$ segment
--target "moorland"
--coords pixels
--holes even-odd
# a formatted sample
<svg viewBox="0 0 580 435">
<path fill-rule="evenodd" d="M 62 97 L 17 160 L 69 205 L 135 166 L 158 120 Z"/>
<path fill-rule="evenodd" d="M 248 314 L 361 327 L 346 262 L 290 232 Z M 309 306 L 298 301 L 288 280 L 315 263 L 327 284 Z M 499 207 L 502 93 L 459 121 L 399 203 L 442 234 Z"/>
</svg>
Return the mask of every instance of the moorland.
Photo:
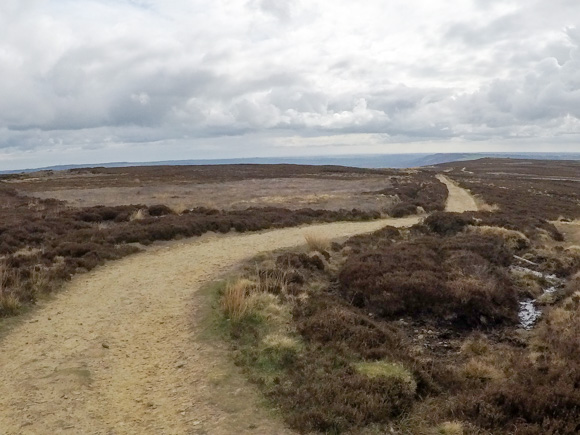
<svg viewBox="0 0 580 435">
<path fill-rule="evenodd" d="M 459 434 L 463 433 L 574 434 L 580 430 L 580 356 L 577 345 L 580 332 L 580 242 L 577 238 L 580 213 L 580 162 L 541 162 L 485 159 L 473 162 L 449 163 L 433 168 L 473 194 L 479 210 L 460 213 L 435 212 L 410 228 L 386 227 L 374 233 L 357 236 L 340 243 L 313 237 L 305 249 L 258 257 L 228 283 L 223 284 L 216 305 L 221 312 L 224 335 L 229 338 L 236 360 L 248 376 L 283 414 L 288 424 L 299 432 L 356 433 Z"/>
<path fill-rule="evenodd" d="M 175 433 L 225 433 L 235 427 L 238 432 L 261 433 L 265 430 L 332 433 L 576 433 L 580 428 L 580 360 L 577 345 L 580 329 L 580 239 L 580 163 L 489 159 L 410 170 L 371 170 L 332 166 L 256 165 L 78 169 L 3 176 L 0 182 L 2 200 L 0 238 L 0 316 L 17 316 L 26 321 L 8 329 L 2 341 L 2 403 L 13 434 L 42 428 L 87 430 L 99 421 L 104 429 L 122 432 L 166 430 Z M 452 189 L 473 196 L 477 210 L 448 212 Z M 226 278 L 199 292 L 200 285 L 225 274 Z M 231 385 L 253 394 L 231 398 Z M 260 395 L 267 400 L 265 407 L 246 408 L 239 402 L 260 404 Z M 254 387 L 249 387 L 231 373 L 242 373 Z M 204 328 L 203 340 L 193 331 Z"/>
</svg>

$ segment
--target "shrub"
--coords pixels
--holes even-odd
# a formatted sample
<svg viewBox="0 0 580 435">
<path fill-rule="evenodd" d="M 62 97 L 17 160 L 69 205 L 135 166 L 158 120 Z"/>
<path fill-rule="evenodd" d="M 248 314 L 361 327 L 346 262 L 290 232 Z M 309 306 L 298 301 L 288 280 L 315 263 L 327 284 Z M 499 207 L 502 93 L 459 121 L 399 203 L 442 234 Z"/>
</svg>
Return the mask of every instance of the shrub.
<svg viewBox="0 0 580 435">
<path fill-rule="evenodd" d="M 303 338 L 308 342 L 331 347 L 335 353 L 345 353 L 365 359 L 374 358 L 382 358 L 392 355 L 393 350 L 401 347 L 403 342 L 400 332 L 394 327 L 375 321 L 363 315 L 324 299 L 311 296 L 306 304 L 296 308 L 294 314 L 297 329 Z"/>
<path fill-rule="evenodd" d="M 417 208 L 418 207 L 413 204 L 404 203 L 400 203 L 396 205 L 390 210 L 390 215 L 395 218 L 405 217 L 410 215 L 417 214 Z"/>
<path fill-rule="evenodd" d="M 401 217 L 426 211 L 428 212 L 444 210 L 448 192 L 444 184 L 435 178 L 435 174 L 424 171 L 419 171 L 412 173 L 390 178 L 390 187 L 376 192 L 370 193 L 377 194 L 387 195 L 398 199 L 398 203 L 389 210 L 389 214 L 394 217 Z"/>
<path fill-rule="evenodd" d="M 436 212 L 426 218 L 423 224 L 428 227 L 430 231 L 440 235 L 446 236 L 453 235 L 461 231 L 466 227 L 474 223 L 473 219 L 463 214 L 442 212 Z"/>
<path fill-rule="evenodd" d="M 396 376 L 371 378 L 357 372 L 343 361 L 337 360 L 325 360 L 317 358 L 313 355 L 308 355 L 296 364 L 288 383 L 280 383 L 271 393 L 285 412 L 290 425 L 304 432 L 318 431 L 326 433 L 339 433 L 353 427 L 363 427 L 372 423 L 385 423 L 409 410 L 415 395 L 412 385 L 405 379 Z"/>
<path fill-rule="evenodd" d="M 493 237 L 475 236 L 460 234 L 440 240 L 425 237 L 409 242 L 403 242 L 357 255 L 350 256 L 339 271 L 338 279 L 341 296 L 351 304 L 384 319 L 390 319 L 399 316 L 432 316 L 449 320 L 462 327 L 470 328 L 515 322 L 518 308 L 516 291 L 507 278 L 494 267 L 509 265 L 511 257 L 500 241 Z"/>
<path fill-rule="evenodd" d="M 174 214 L 173 210 L 167 206 L 160 204 L 156 204 L 158 205 L 153 205 L 149 207 L 148 208 L 148 215 L 156 217 L 163 216 L 167 215 Z"/>
</svg>

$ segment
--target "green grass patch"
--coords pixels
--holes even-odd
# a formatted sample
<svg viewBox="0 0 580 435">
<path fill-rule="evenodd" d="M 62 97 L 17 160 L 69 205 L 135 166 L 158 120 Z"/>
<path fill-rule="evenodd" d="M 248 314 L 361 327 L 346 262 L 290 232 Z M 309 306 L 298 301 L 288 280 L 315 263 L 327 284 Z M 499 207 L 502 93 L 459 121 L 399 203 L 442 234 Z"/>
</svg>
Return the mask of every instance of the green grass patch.
<svg viewBox="0 0 580 435">
<path fill-rule="evenodd" d="M 372 379 L 379 378 L 390 378 L 399 379 L 407 383 L 415 390 L 417 386 L 415 381 L 411 372 L 402 365 L 403 364 L 385 361 L 366 361 L 354 363 L 354 367 L 357 372 L 366 376 Z"/>
</svg>

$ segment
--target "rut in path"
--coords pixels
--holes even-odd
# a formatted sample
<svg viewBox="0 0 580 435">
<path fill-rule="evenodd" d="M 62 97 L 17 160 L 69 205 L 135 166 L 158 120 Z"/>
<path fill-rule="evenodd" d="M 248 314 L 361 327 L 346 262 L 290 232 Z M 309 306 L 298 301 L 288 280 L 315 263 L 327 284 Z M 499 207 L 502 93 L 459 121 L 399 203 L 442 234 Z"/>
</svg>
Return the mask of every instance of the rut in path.
<svg viewBox="0 0 580 435">
<path fill-rule="evenodd" d="M 217 365 L 210 346 L 196 335 L 195 293 L 201 285 L 220 275 L 244 259 L 261 252 L 304 244 L 304 233 L 312 232 L 323 237 L 340 237 L 373 231 L 386 225 L 409 226 L 419 221 L 417 217 L 357 223 L 337 223 L 248 234 L 203 238 L 135 255 L 106 265 L 86 274 L 75 277 L 56 297 L 27 317 L 4 338 L 0 345 L 0 434 L 50 434 L 57 433 L 86 434 L 171 434 L 288 433 L 281 424 L 250 403 L 257 403 L 258 399 L 239 389 L 219 398 L 214 395 Z"/>
</svg>

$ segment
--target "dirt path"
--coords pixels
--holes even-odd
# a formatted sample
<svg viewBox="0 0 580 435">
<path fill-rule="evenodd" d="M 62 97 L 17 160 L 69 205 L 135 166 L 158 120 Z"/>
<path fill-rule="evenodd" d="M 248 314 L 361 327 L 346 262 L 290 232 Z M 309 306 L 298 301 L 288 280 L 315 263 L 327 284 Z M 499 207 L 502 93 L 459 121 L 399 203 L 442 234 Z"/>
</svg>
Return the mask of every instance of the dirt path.
<svg viewBox="0 0 580 435">
<path fill-rule="evenodd" d="M 418 222 L 418 217 L 359 223 L 338 223 L 249 234 L 208 237 L 149 251 L 112 263 L 75 278 L 52 300 L 22 319 L 0 342 L 0 434 L 174 434 L 287 433 L 275 418 L 268 418 L 264 409 L 255 405 L 260 400 L 254 390 L 236 379 L 228 380 L 228 372 L 236 370 L 214 356 L 221 350 L 200 338 L 196 315 L 196 292 L 201 285 L 225 272 L 244 259 L 261 252 L 304 244 L 304 233 L 313 232 L 323 237 L 342 237 L 375 230 L 385 225 L 408 226 Z"/>
<path fill-rule="evenodd" d="M 446 185 L 449 193 L 445 210 L 449 212 L 457 212 L 459 213 L 467 211 L 477 211 L 479 208 L 473 196 L 466 190 L 460 187 L 454 182 L 446 176 L 440 174 L 436 176 L 440 181 Z"/>
</svg>

